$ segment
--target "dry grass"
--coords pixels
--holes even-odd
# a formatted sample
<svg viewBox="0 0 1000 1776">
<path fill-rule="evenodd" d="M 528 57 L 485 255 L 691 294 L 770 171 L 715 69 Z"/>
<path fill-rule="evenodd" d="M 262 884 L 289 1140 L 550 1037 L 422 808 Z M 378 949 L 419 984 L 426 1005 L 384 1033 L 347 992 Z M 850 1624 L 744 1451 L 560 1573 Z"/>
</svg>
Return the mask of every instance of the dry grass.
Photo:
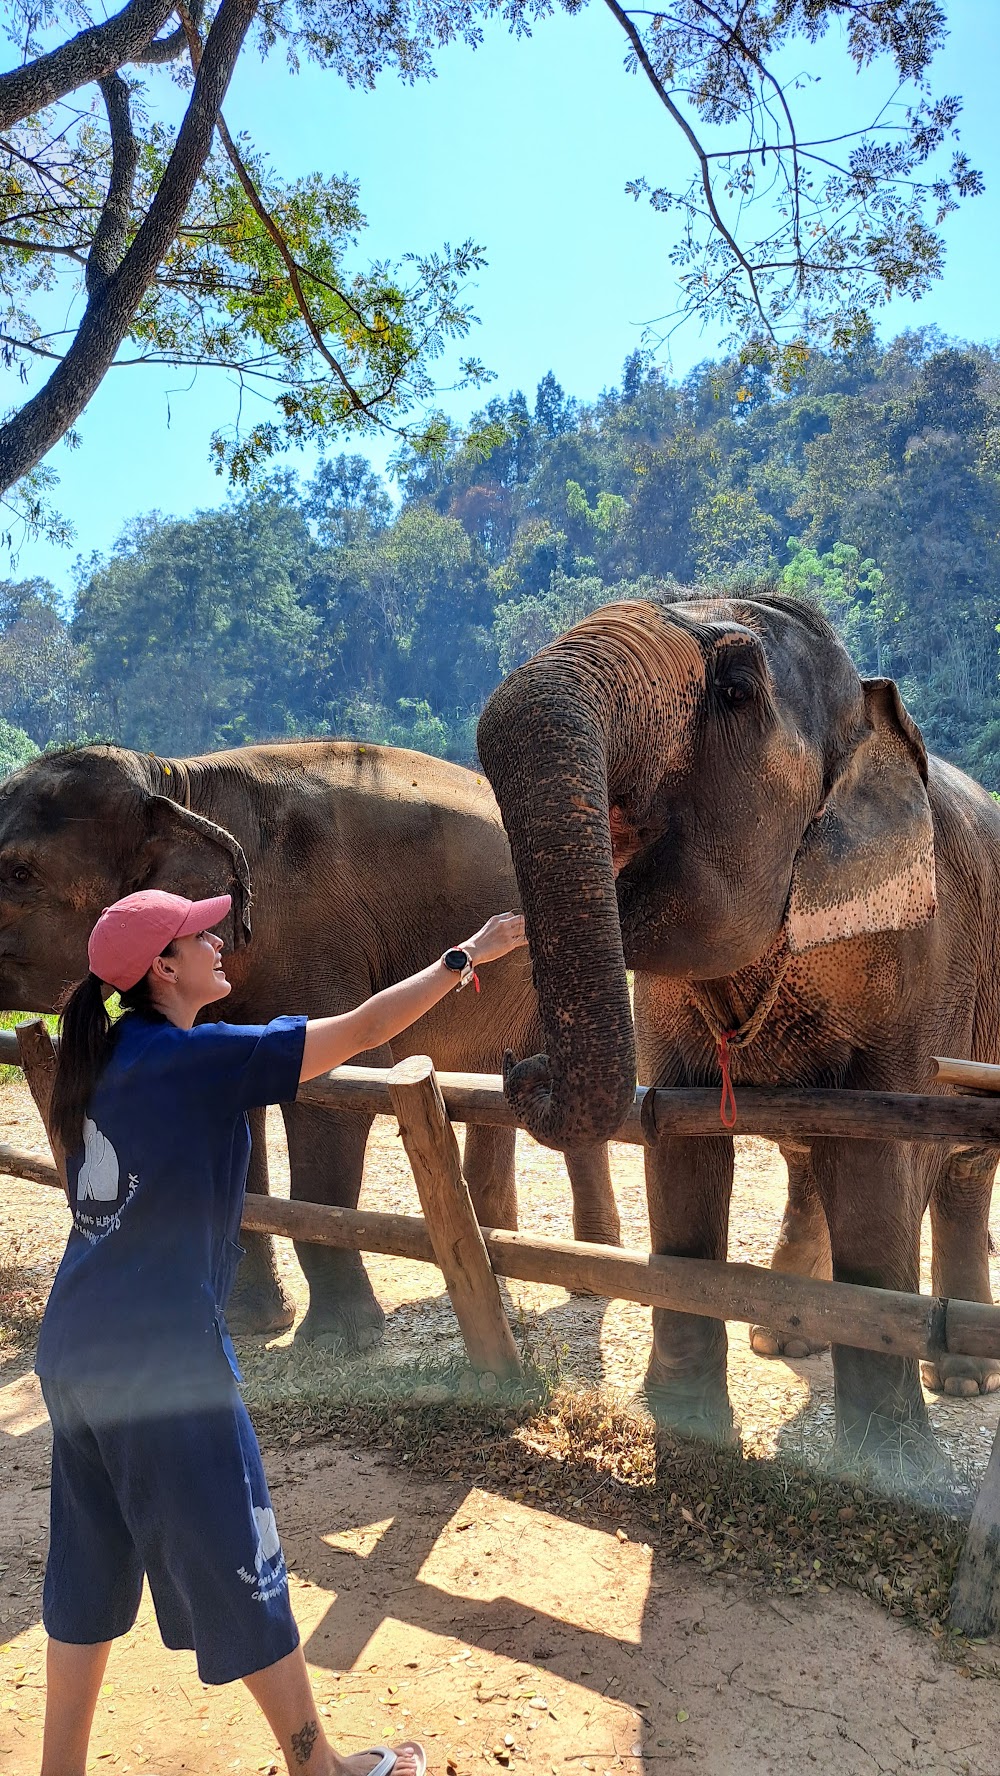
<svg viewBox="0 0 1000 1776">
<path fill-rule="evenodd" d="M 530 1358 L 526 1385 L 484 1400 L 469 1372 L 458 1365 L 369 1369 L 356 1366 L 332 1389 L 320 1358 L 293 1349 L 246 1352 L 247 1397 L 263 1443 L 271 1451 L 334 1437 L 391 1453 L 411 1470 L 492 1490 L 578 1521 L 612 1521 L 621 1536 L 650 1543 L 661 1556 L 693 1561 L 706 1571 L 735 1573 L 772 1593 L 824 1595 L 844 1587 L 864 1593 L 892 1614 L 921 1626 L 973 1675 L 1000 1675 L 1000 1651 L 956 1636 L 949 1630 L 949 1595 L 974 1494 L 968 1483 L 915 1502 L 877 1488 L 872 1477 L 821 1472 L 778 1458 L 672 1440 L 657 1432 L 649 1416 L 604 1390 L 565 1385 Z"/>
</svg>

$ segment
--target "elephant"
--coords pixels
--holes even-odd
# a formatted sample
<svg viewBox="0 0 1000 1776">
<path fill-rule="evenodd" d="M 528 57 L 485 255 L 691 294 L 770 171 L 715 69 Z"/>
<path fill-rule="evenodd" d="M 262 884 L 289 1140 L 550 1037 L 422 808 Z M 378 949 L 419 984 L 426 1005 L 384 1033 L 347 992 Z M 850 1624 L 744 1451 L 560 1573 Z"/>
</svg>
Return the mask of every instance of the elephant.
<svg viewBox="0 0 1000 1776">
<path fill-rule="evenodd" d="M 995 936 L 1000 918 L 1000 808 L 968 776 L 928 754 L 892 680 L 862 680 L 833 628 L 811 604 L 766 590 L 740 597 L 670 591 L 607 606 L 582 621 L 511 673 L 489 697 L 478 726 L 478 748 L 511 841 L 546 1041 L 538 1055 L 505 1062 L 505 1092 L 519 1119 L 539 1141 L 558 1147 L 606 1140 L 625 1117 L 637 1083 L 706 1086 L 720 1079 L 719 1031 L 743 1028 L 729 1058 L 734 1084 L 933 1092 L 932 1053 L 1000 1060 L 1000 987 Z M 908 1291 L 919 1289 L 919 1223 L 930 1203 L 937 1292 L 989 1302 L 988 1219 L 997 1148 L 822 1138 L 793 1153 L 793 1199 L 783 1227 L 783 1267 L 822 1273 L 828 1240 L 836 1279 Z M 653 1252 L 725 1259 L 734 1144 L 722 1123 L 717 1137 L 657 1139 L 647 1120 L 646 1180 Z M 915 1360 L 834 1348 L 837 1445 L 852 1459 L 925 1467 L 937 1459 Z M 683 1434 L 733 1439 L 723 1324 L 657 1308 L 645 1391 L 656 1418 Z M 986 1392 L 1000 1384 L 1000 1364 L 942 1357 L 931 1380 L 961 1379 Z M 630 1012 L 626 967 L 634 969 L 634 1021 Z"/>
<path fill-rule="evenodd" d="M 476 773 L 411 751 L 342 741 L 255 745 L 196 758 L 167 760 L 115 747 L 91 746 L 43 755 L 0 784 L 0 1005 L 11 1010 L 52 1010 L 67 986 L 87 972 L 87 936 L 102 907 L 128 892 L 153 885 L 200 897 L 230 889 L 235 899 L 226 926 L 231 993 L 223 1013 L 230 1022 L 260 1022 L 282 1013 L 337 1014 L 432 960 L 518 898 L 509 850 L 491 791 Z M 529 961 L 521 950 L 490 967 L 481 991 L 454 994 L 385 1050 L 358 1058 L 380 1066 L 414 1053 L 428 1053 L 440 1068 L 497 1073 L 505 1047 L 532 1048 L 540 1039 Z M 343 1206 L 357 1206 L 370 1117 L 299 1102 L 283 1106 L 294 1197 Z M 378 1341 L 385 1321 L 358 1253 L 302 1244 L 296 1251 L 309 1285 L 310 1305 L 298 1335 L 351 1355 Z M 480 1222 L 513 1229 L 517 1223 L 513 1129 L 467 1128 L 464 1165 Z M 242 1331 L 279 1331 L 295 1314 L 277 1278 L 270 1242 L 250 1236 L 230 1322 Z M 616 1244 L 620 1233 L 606 1151 L 588 1143 L 568 1156 L 577 1237 Z M 250 1189 L 268 1189 L 263 1113 L 254 1113 Z"/>
</svg>

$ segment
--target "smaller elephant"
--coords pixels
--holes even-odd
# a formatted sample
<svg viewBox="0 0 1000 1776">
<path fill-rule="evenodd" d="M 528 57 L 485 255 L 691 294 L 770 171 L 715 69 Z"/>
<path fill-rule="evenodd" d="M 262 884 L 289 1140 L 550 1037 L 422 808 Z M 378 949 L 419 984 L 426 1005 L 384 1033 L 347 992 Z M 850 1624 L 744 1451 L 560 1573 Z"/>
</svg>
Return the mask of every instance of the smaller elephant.
<svg viewBox="0 0 1000 1776">
<path fill-rule="evenodd" d="M 231 890 L 228 1020 L 252 1024 L 285 1012 L 336 1015 L 417 969 L 518 899 L 509 851 L 491 790 L 476 773 L 411 751 L 321 740 L 256 746 L 185 760 L 165 760 L 113 747 L 88 747 L 40 757 L 0 784 L 0 1006 L 13 1010 L 51 1010 L 67 986 L 87 972 L 87 936 L 102 907 L 136 888 L 160 886 L 198 898 Z M 385 1050 L 359 1059 L 377 1065 L 426 1051 L 440 1068 L 498 1074 L 507 1047 L 522 1053 L 540 1040 L 528 955 L 518 951 L 493 966 L 480 998 L 468 991 L 448 999 Z M 371 1116 L 334 1112 L 303 1097 L 283 1107 L 294 1198 L 352 1207 L 357 1205 Z M 310 1287 L 310 1307 L 297 1335 L 353 1354 L 379 1341 L 385 1321 L 358 1252 L 304 1244 L 296 1250 Z M 476 1126 L 467 1130 L 464 1165 L 478 1215 L 487 1226 L 516 1227 L 515 1130 Z M 250 1235 L 229 1321 L 241 1331 L 274 1331 L 290 1324 L 295 1311 L 278 1278 L 269 1241 Z M 577 1237 L 617 1244 L 619 1227 L 605 1147 L 590 1144 L 568 1155 Z M 268 1190 L 263 1113 L 254 1113 L 250 1189 Z M 96 1130 L 88 1175 L 99 1197 L 110 1158 Z"/>
</svg>

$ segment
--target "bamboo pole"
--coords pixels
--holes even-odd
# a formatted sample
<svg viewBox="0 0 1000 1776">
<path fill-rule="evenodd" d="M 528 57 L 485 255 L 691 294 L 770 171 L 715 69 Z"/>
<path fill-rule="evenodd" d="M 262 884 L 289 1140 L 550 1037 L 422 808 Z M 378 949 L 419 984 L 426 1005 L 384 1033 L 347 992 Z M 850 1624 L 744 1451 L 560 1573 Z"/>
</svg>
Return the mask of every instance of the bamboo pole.
<svg viewBox="0 0 1000 1776">
<path fill-rule="evenodd" d="M 461 1328 L 472 1367 L 481 1374 L 493 1373 L 499 1381 L 517 1378 L 523 1373 L 521 1361 L 504 1309 L 463 1172 L 456 1138 L 438 1087 L 432 1061 L 426 1056 L 413 1056 L 388 1071 L 387 1084 L 411 1166 L 431 1243 Z"/>
<path fill-rule="evenodd" d="M 931 1059 L 935 1070 L 935 1077 L 943 1083 L 962 1087 L 969 1090 L 991 1093 L 1000 1093 L 1000 1066 L 969 1060 L 935 1056 Z"/>
</svg>

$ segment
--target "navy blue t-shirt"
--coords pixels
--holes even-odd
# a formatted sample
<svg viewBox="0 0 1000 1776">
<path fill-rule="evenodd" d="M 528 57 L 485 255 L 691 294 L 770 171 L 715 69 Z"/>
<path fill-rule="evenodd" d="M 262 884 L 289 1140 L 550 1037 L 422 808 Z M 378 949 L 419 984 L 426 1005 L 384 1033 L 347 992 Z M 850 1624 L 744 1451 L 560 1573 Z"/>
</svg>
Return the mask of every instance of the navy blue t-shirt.
<svg viewBox="0 0 1000 1776">
<path fill-rule="evenodd" d="M 238 1238 L 250 1152 L 248 1109 L 296 1098 L 305 1038 L 306 1017 L 281 1017 L 264 1026 L 236 1026 L 214 1021 L 188 1030 L 130 1012 L 123 1017 L 110 1060 L 95 1090 L 84 1125 L 84 1147 L 66 1162 L 74 1224 L 46 1306 L 35 1363 L 38 1374 L 77 1384 L 174 1378 L 178 1384 L 217 1372 L 222 1350 L 238 1379 L 239 1371 L 223 1315 L 241 1253 Z"/>
</svg>

